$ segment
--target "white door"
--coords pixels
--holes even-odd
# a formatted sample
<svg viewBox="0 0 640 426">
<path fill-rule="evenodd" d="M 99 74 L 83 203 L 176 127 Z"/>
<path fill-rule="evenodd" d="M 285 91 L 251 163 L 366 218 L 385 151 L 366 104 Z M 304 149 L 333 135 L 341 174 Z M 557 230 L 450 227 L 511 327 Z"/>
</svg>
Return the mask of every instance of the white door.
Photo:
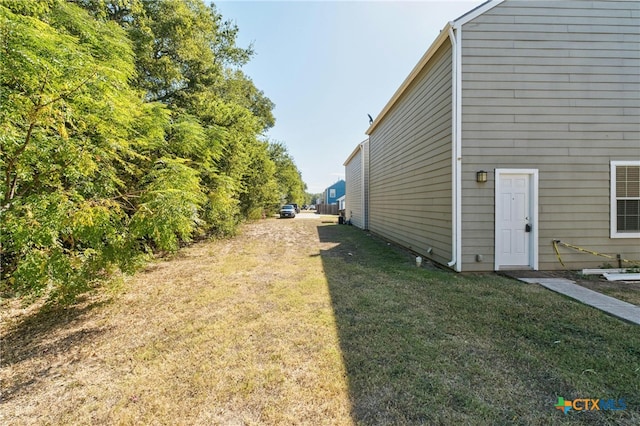
<svg viewBox="0 0 640 426">
<path fill-rule="evenodd" d="M 532 242 L 534 226 L 537 226 L 535 219 L 533 191 L 532 178 L 538 174 L 530 173 L 511 173 L 507 170 L 503 170 L 496 174 L 496 264 L 496 269 L 502 269 L 518 267 L 537 269 L 537 261 L 532 254 Z"/>
</svg>

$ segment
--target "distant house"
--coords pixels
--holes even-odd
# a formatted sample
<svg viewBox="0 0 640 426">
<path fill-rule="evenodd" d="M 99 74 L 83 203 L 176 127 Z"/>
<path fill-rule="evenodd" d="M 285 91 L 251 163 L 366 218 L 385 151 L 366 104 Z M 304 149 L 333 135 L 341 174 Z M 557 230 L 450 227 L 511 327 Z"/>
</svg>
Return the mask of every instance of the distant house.
<svg viewBox="0 0 640 426">
<path fill-rule="evenodd" d="M 559 240 L 590 251 L 640 260 L 640 1 L 516 1 L 489 1 L 445 26 L 423 57 L 369 128 L 368 208 L 362 214 L 357 206 L 360 195 L 354 188 L 353 201 L 347 190 L 347 207 L 373 232 L 458 271 L 486 271 L 510 269 L 562 269 L 553 242 Z M 568 268 L 595 267 L 616 261 L 560 246 L 558 251 Z M 348 182 L 350 164 L 363 152 L 356 150 L 346 162 Z M 356 159 L 352 171 L 356 176 Z"/>
<path fill-rule="evenodd" d="M 339 198 L 345 195 L 345 180 L 342 179 L 325 189 L 323 193 L 323 203 L 329 205 L 333 204 L 337 204 Z"/>
<path fill-rule="evenodd" d="M 345 217 L 352 224 L 362 229 L 368 229 L 367 205 L 368 201 L 368 143 L 368 139 L 359 144 L 344 163 L 345 169 L 346 190 Z"/>
</svg>

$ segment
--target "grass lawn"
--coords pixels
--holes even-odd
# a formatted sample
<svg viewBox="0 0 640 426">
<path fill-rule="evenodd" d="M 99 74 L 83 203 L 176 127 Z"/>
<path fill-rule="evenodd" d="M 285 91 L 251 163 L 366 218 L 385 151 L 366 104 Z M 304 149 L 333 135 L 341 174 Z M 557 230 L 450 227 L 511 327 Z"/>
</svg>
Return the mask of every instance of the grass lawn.
<svg viewBox="0 0 640 426">
<path fill-rule="evenodd" d="M 324 269 L 328 280 L 353 402 L 352 412 L 354 419 L 365 424 L 640 424 L 640 329 L 535 285 L 530 285 L 491 274 L 468 276 L 416 268 L 411 257 L 360 231 L 347 227 L 324 227 L 319 229 L 322 241 L 335 241 L 337 246 L 323 255 Z M 554 408 L 559 396 L 569 401 L 579 398 L 625 400 L 626 411 L 573 411 L 565 415 Z"/>
<path fill-rule="evenodd" d="M 247 225 L 236 239 L 196 244 L 122 282 L 117 290 L 88 295 L 74 306 L 45 309 L 21 309 L 16 300 L 3 301 L 0 334 L 2 339 L 0 424 L 306 424 L 310 425 L 387 424 L 640 424 L 640 329 L 542 288 L 493 275 L 468 276 L 416 267 L 411 256 L 353 227 L 300 218 L 293 220 L 270 219 Z M 554 408 L 558 398 L 625 399 L 625 411 L 570 411 L 566 415 Z"/>
</svg>

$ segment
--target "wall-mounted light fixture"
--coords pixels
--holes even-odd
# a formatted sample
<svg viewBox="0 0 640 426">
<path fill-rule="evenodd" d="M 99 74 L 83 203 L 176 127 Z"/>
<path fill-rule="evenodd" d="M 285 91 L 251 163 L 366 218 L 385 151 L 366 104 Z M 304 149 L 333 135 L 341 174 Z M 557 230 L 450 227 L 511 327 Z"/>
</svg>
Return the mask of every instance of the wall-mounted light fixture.
<svg viewBox="0 0 640 426">
<path fill-rule="evenodd" d="M 476 172 L 476 181 L 480 183 L 488 182 L 487 181 L 487 172 L 483 170 Z"/>
</svg>

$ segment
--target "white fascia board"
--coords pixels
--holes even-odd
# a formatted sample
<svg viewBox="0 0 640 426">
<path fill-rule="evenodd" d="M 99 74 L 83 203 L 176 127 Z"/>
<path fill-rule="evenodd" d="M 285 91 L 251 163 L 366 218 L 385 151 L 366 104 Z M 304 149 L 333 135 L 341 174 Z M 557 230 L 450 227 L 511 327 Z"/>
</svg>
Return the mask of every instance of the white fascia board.
<svg viewBox="0 0 640 426">
<path fill-rule="evenodd" d="M 370 135 L 399 99 L 404 93 L 424 67 L 428 64 L 431 58 L 449 36 L 449 29 L 453 27 L 455 29 L 459 28 L 466 23 L 503 2 L 504 0 L 490 0 L 458 18 L 457 20 L 447 23 L 438 36 L 405 80 L 379 114 L 375 117 L 374 121 L 366 131 L 365 134 Z"/>
<path fill-rule="evenodd" d="M 463 15 L 452 22 L 451 25 L 455 28 L 459 28 L 463 25 L 481 15 L 485 13 L 495 7 L 504 2 L 506 0 L 489 0 Z"/>
<path fill-rule="evenodd" d="M 423 70 L 430 60 L 438 50 L 445 40 L 449 38 L 449 33 L 450 23 L 448 23 L 441 31 L 439 35 L 422 57 L 418 63 L 382 110 L 375 118 L 373 122 L 365 133 L 369 136 L 392 108 L 419 74 Z"/>
<path fill-rule="evenodd" d="M 367 143 L 368 141 L 368 139 L 367 139 L 360 143 L 359 143 L 343 164 L 343 166 L 347 166 L 353 158 L 353 157 L 357 155 L 358 151 L 359 153 L 363 146 L 363 145 Z"/>
</svg>

